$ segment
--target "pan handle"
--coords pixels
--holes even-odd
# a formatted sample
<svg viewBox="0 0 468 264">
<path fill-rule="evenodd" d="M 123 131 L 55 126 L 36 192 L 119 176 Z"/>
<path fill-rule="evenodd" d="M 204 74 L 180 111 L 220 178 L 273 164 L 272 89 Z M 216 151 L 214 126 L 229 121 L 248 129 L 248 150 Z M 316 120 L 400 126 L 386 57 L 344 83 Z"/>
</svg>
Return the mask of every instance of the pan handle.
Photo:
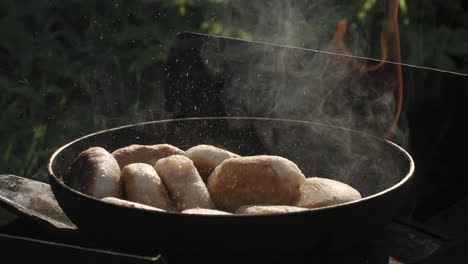
<svg viewBox="0 0 468 264">
<path fill-rule="evenodd" d="M 49 227 L 53 227 L 63 229 L 70 229 L 77 230 L 76 226 L 70 221 L 60 207 L 53 193 L 49 184 L 9 174 L 0 174 L 0 207 L 3 207 L 18 216 L 30 222 Z"/>
</svg>

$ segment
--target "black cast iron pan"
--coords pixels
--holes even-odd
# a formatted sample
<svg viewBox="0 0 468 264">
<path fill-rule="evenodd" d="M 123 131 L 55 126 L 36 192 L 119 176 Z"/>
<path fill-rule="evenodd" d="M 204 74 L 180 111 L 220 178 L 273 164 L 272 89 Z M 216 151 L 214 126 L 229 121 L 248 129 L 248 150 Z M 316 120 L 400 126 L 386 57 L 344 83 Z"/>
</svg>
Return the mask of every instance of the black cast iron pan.
<svg viewBox="0 0 468 264">
<path fill-rule="evenodd" d="M 101 131 L 78 139 L 60 148 L 52 155 L 48 167 L 51 187 L 58 202 L 65 213 L 78 228 L 96 238 L 124 248 L 157 248 L 169 255 L 180 256 L 194 254 L 226 256 L 237 256 L 254 252 L 267 253 L 292 252 L 296 254 L 313 251 L 321 252 L 347 249 L 369 239 L 386 225 L 404 201 L 414 169 L 412 158 L 404 149 L 388 141 L 348 129 L 310 122 L 260 118 L 191 118 L 148 122 Z M 232 216 L 186 215 L 175 213 L 161 213 L 112 205 L 76 191 L 64 184 L 64 179 L 74 158 L 82 151 L 93 146 L 100 146 L 110 151 L 132 144 L 153 144 L 166 143 L 185 149 L 200 144 L 212 144 L 242 155 L 255 155 L 266 154 L 283 156 L 295 162 L 307 177 L 323 177 L 338 180 L 349 184 L 361 192 L 363 199 L 344 204 L 295 213 L 251 216 L 239 215 Z"/>
</svg>

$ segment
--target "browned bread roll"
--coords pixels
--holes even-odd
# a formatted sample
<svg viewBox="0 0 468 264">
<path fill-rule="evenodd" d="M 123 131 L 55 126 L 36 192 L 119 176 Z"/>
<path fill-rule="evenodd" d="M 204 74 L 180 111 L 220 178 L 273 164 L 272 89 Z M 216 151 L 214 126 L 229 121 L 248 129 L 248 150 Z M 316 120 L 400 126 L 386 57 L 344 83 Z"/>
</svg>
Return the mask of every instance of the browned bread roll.
<svg viewBox="0 0 468 264">
<path fill-rule="evenodd" d="M 135 202 L 167 210 L 172 210 L 171 202 L 166 189 L 159 176 L 153 166 L 143 163 L 132 163 L 123 168 L 121 176 L 121 180 L 125 193 L 126 200 Z"/>
<path fill-rule="evenodd" d="M 213 202 L 212 202 L 208 191 L 197 170 L 190 159 L 181 155 L 174 155 L 161 159 L 157 161 L 154 167 L 164 183 L 171 196 L 176 203 L 179 210 L 183 210 L 193 208 L 200 208 L 215 209 Z"/>
<path fill-rule="evenodd" d="M 344 183 L 329 179 L 316 177 L 314 178 L 307 178 L 304 183 L 301 187 L 301 195 L 296 205 L 296 206 L 308 208 L 314 208 L 338 204 L 347 202 L 359 199 L 361 199 L 360 193 L 355 189 L 348 185 Z"/>
<path fill-rule="evenodd" d="M 230 213 L 226 212 L 217 210 L 202 208 L 191 208 L 193 209 L 188 209 L 181 212 L 181 213 L 188 214 L 194 214 L 211 215 L 233 215 Z"/>
<path fill-rule="evenodd" d="M 154 166 L 157 160 L 173 155 L 181 155 L 185 152 L 174 146 L 167 144 L 158 144 L 156 145 L 132 145 L 128 146 L 115 150 L 112 154 L 119 164 L 121 169 L 127 165 L 133 163 L 145 163 Z"/>
<path fill-rule="evenodd" d="M 121 173 L 119 165 L 112 155 L 104 149 L 100 147 L 92 147 L 80 153 L 73 163 L 72 163 L 70 172 L 67 176 L 67 183 L 74 189 L 96 198 L 101 198 L 109 196 L 118 197 L 122 197 L 122 192 L 120 182 L 120 177 Z"/>
<path fill-rule="evenodd" d="M 200 175 L 205 182 L 215 168 L 222 163 L 225 159 L 232 158 L 236 158 L 241 156 L 225 150 L 211 145 L 198 145 L 185 151 L 184 155 L 192 160 Z"/>
<path fill-rule="evenodd" d="M 293 205 L 298 199 L 300 194 L 299 189 L 305 178 L 297 166 L 291 161 L 281 157 L 261 155 L 261 156 L 242 157 L 224 160 L 213 172 L 208 179 L 208 189 L 212 198 L 218 209 L 225 210 L 229 212 L 233 212 L 242 205 L 262 204 L 287 205 Z"/>
<path fill-rule="evenodd" d="M 159 208 L 157 208 L 134 202 L 124 200 L 113 197 L 106 197 L 101 199 L 103 201 L 114 204 L 127 207 L 134 208 L 149 210 L 154 211 L 162 212 L 166 212 L 166 211 Z"/>
<path fill-rule="evenodd" d="M 275 214 L 282 213 L 297 212 L 309 210 L 308 208 L 305 208 L 293 206 L 287 206 L 265 205 L 245 205 L 247 206 L 242 206 L 237 209 L 235 213 L 236 214 L 246 214 L 250 215 L 255 214 Z"/>
</svg>

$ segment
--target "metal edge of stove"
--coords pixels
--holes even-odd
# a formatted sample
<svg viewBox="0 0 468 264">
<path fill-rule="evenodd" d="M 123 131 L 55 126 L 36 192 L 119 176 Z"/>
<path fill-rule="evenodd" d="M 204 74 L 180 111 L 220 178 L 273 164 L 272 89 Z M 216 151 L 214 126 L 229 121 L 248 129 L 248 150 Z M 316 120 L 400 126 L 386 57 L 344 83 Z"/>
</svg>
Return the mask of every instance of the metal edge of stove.
<svg viewBox="0 0 468 264">
<path fill-rule="evenodd" d="M 108 250 L 95 249 L 60 243 L 46 241 L 24 237 L 2 234 L 0 232 L 0 245 L 2 248 L 1 260 L 11 260 L 15 263 L 29 263 L 33 260 L 49 261 L 49 263 L 61 263 L 65 261 L 70 264 L 77 263 L 82 263 L 106 261 L 112 261 L 112 263 L 124 263 L 135 264 L 154 263 L 165 264 L 167 263 L 161 255 L 153 257 L 141 256 L 116 252 Z"/>
<path fill-rule="evenodd" d="M 401 217 L 396 217 L 398 218 L 393 219 L 393 222 L 398 224 L 407 226 L 422 233 L 423 233 L 427 234 L 444 243 L 449 242 L 450 239 L 448 235 L 437 230 L 425 224 L 417 222 L 414 220 Z"/>
</svg>

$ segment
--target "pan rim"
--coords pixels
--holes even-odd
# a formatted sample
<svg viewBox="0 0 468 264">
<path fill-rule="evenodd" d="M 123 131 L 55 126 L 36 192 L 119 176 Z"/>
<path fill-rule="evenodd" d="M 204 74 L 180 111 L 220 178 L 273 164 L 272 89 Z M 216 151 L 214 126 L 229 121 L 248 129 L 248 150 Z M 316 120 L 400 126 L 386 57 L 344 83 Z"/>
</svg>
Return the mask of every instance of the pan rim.
<svg viewBox="0 0 468 264">
<path fill-rule="evenodd" d="M 174 215 L 184 217 L 193 217 L 220 218 L 234 218 L 270 217 L 273 216 L 278 217 L 290 215 L 299 215 L 339 208 L 354 204 L 359 204 L 391 192 L 397 189 L 411 179 L 414 174 L 415 168 L 415 163 L 412 157 L 404 148 L 389 140 L 380 138 L 370 134 L 352 129 L 344 127 L 312 121 L 277 118 L 259 117 L 252 117 L 233 116 L 229 117 L 193 117 L 156 120 L 130 124 L 126 125 L 102 130 L 85 135 L 61 146 L 52 154 L 48 162 L 47 167 L 49 178 L 62 187 L 84 198 L 93 200 L 108 205 L 114 206 L 128 210 L 134 210 L 154 215 Z M 397 183 L 388 188 L 376 193 L 360 199 L 343 203 L 315 208 L 311 208 L 303 211 L 283 213 L 257 214 L 250 215 L 244 214 L 220 215 L 196 214 L 183 214 L 179 212 L 170 212 L 172 211 L 162 212 L 152 211 L 138 208 L 126 207 L 109 203 L 75 190 L 68 186 L 56 176 L 52 169 L 52 165 L 55 159 L 60 153 L 64 149 L 77 142 L 87 138 L 117 130 L 146 125 L 160 123 L 187 121 L 202 121 L 204 120 L 257 120 L 270 121 L 291 122 L 329 127 L 348 131 L 365 136 L 392 146 L 402 153 L 409 163 L 409 168 L 404 177 Z"/>
</svg>

